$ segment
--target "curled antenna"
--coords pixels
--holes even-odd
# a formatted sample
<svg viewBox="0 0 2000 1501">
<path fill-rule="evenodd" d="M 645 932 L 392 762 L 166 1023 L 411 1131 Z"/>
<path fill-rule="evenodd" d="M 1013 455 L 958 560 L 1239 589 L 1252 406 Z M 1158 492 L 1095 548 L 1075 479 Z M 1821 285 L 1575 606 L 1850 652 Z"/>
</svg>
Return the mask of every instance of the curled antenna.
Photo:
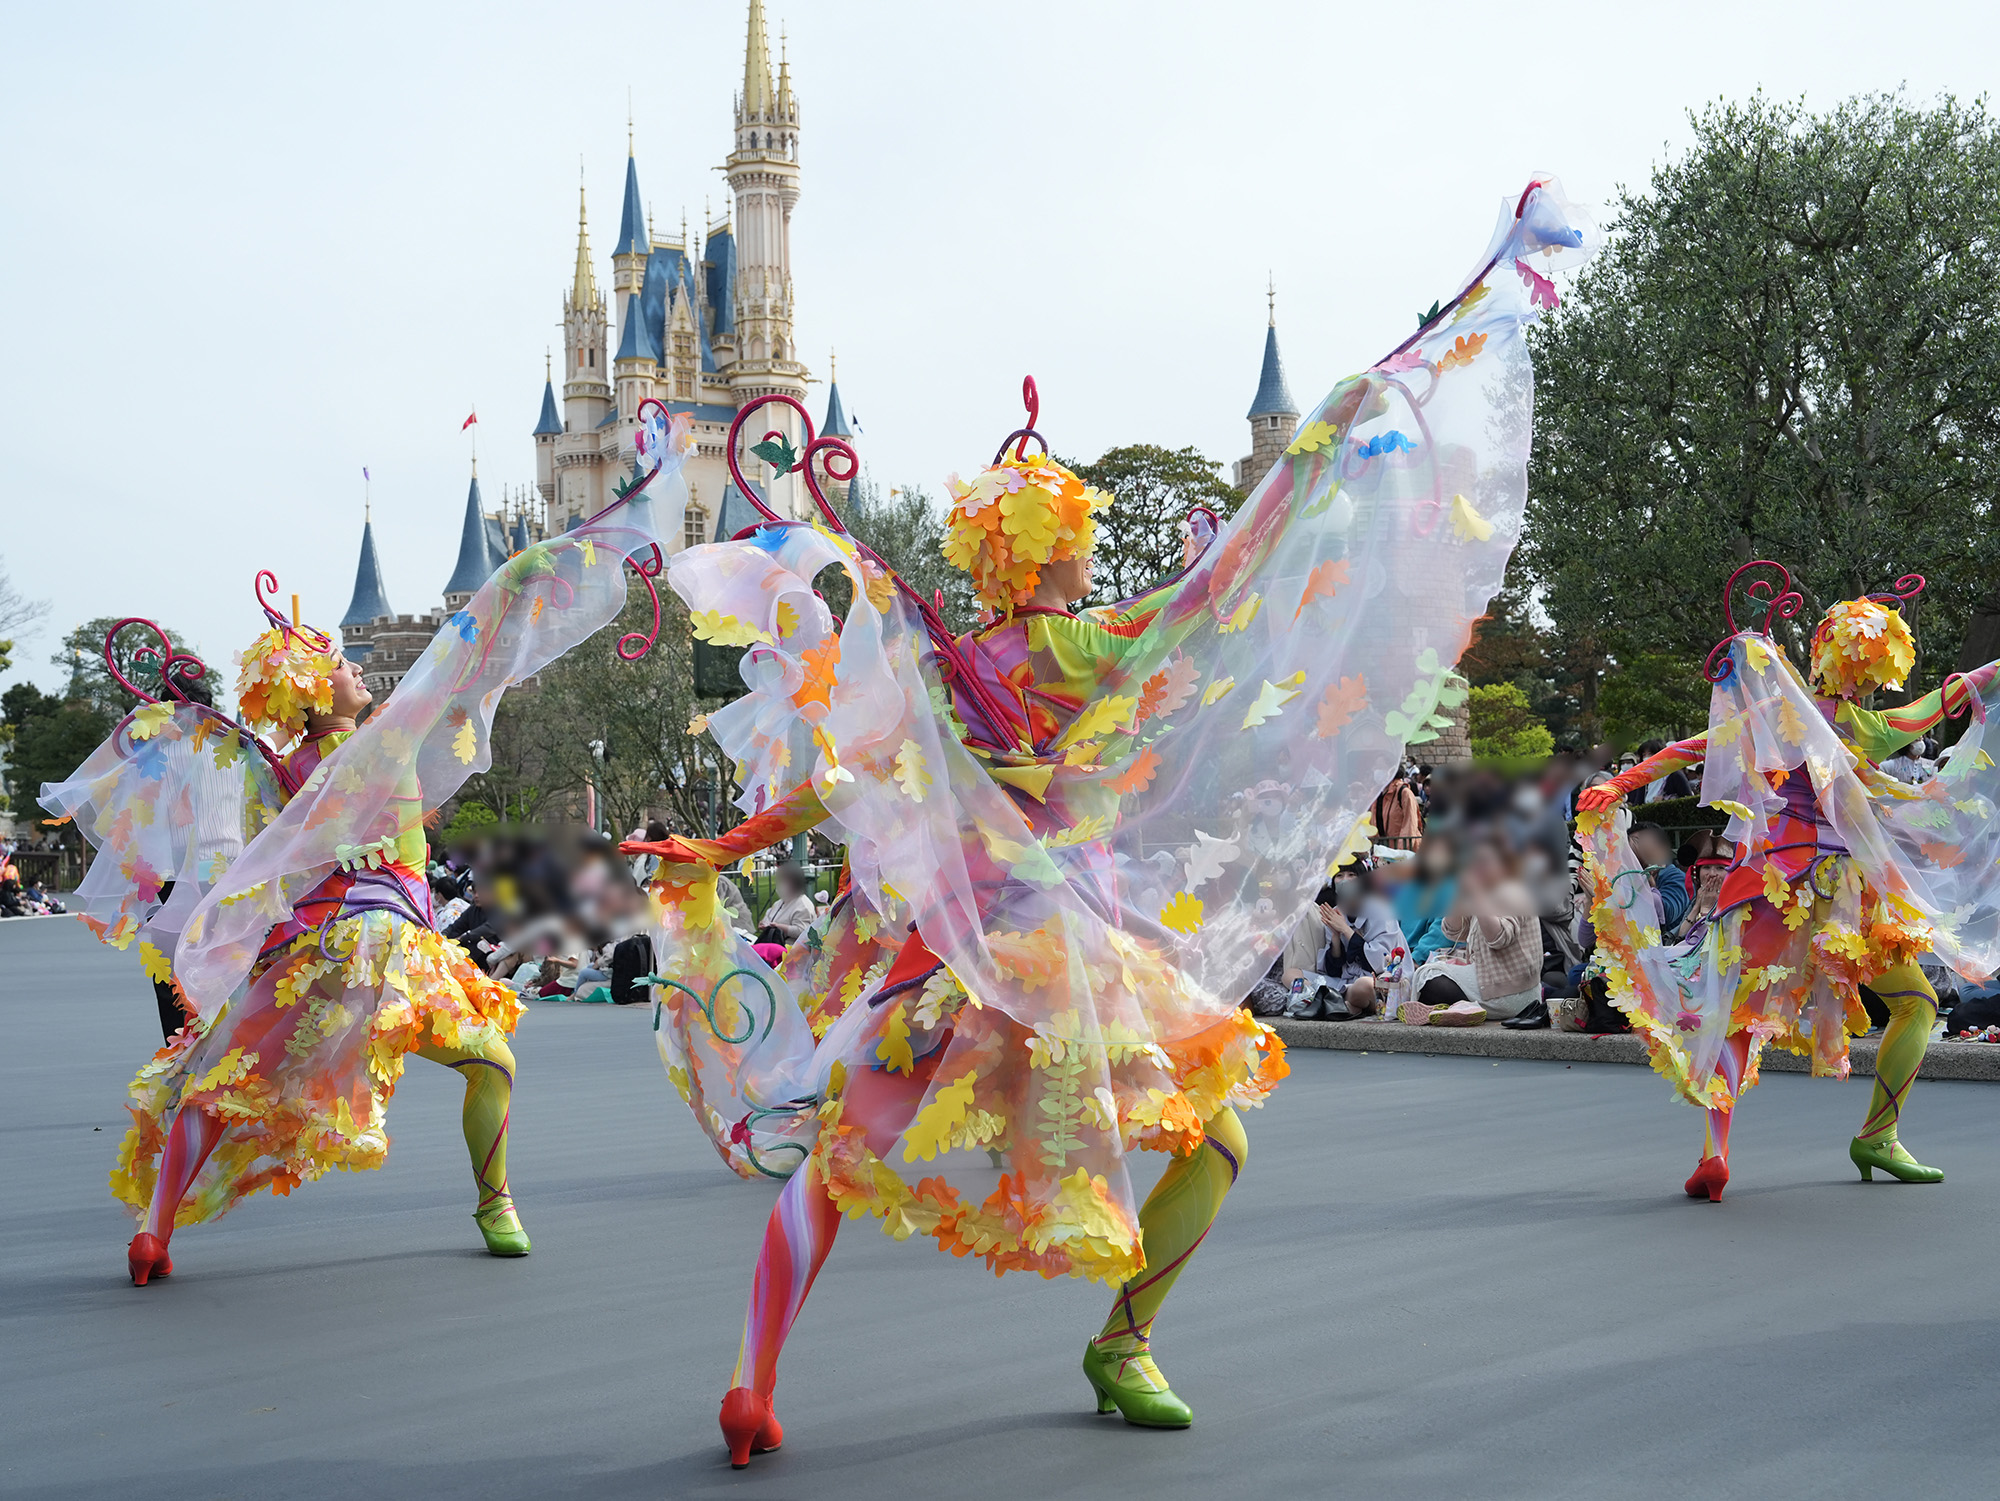
<svg viewBox="0 0 2000 1501">
<path fill-rule="evenodd" d="M 1755 604 L 1769 603 L 1758 633 L 1768 637 L 1776 620 L 1796 618 L 1805 607 L 1804 597 L 1793 587 L 1793 579 L 1788 569 L 1773 560 L 1759 559 L 1741 566 L 1730 575 L 1723 592 L 1723 608 L 1728 634 L 1711 649 L 1704 666 L 1704 678 L 1711 683 L 1725 682 L 1735 671 L 1729 648 L 1741 630 L 1734 620 L 1732 600 L 1737 583 L 1747 573 L 1764 569 L 1776 570 L 1776 580 L 1766 577 L 1754 578 L 1747 587 L 1747 594 Z"/>
</svg>

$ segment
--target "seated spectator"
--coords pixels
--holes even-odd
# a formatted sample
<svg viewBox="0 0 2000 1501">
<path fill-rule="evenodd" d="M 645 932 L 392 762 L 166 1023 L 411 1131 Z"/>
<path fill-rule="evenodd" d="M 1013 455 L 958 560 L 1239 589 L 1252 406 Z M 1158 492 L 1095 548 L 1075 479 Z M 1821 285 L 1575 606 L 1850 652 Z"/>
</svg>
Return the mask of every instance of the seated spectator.
<svg viewBox="0 0 2000 1501">
<path fill-rule="evenodd" d="M 1679 933 L 1692 902 L 1685 873 L 1675 861 L 1673 848 L 1665 831 L 1657 825 L 1641 821 L 1630 828 L 1628 840 L 1634 855 L 1658 894 L 1661 912 L 1661 934 L 1670 941 Z"/>
<path fill-rule="evenodd" d="M 1379 980 L 1399 950 L 1407 954 L 1407 945 L 1390 902 L 1375 890 L 1371 872 L 1357 863 L 1340 871 L 1331 887 L 1322 888 L 1316 908 L 1301 920 L 1299 927 L 1310 934 L 1316 925 L 1322 949 L 1318 962 L 1303 976 L 1312 989 L 1288 1009 L 1288 1015 L 1303 1018 L 1322 1017 L 1338 1006 L 1350 1016 L 1372 1015 L 1380 1009 L 1384 989 Z"/>
<path fill-rule="evenodd" d="M 1397 921 L 1409 945 L 1411 961 L 1418 966 L 1454 945 L 1442 929 L 1442 920 L 1452 905 L 1457 889 L 1456 867 L 1459 848 L 1455 837 L 1446 831 L 1426 832 L 1419 847 L 1411 878 L 1395 885 L 1394 896 Z"/>
<path fill-rule="evenodd" d="M 1398 773 L 1378 795 L 1371 810 L 1371 820 L 1378 836 L 1393 843 L 1414 840 L 1422 831 L 1421 807 L 1407 776 L 1399 769 Z"/>
<path fill-rule="evenodd" d="M 1414 978 L 1416 1001 L 1405 1008 L 1407 1019 L 1421 1024 L 1435 1011 L 1470 1002 L 1490 1018 L 1508 1019 L 1541 996 L 1541 933 L 1533 903 L 1518 878 L 1518 867 L 1511 849 L 1490 835 L 1473 845 L 1460 876 L 1457 897 L 1441 926 L 1457 947 L 1420 967 Z M 1470 1015 L 1470 1007 L 1460 1006 L 1460 1015 Z"/>
<path fill-rule="evenodd" d="M 796 864 L 787 863 L 778 867 L 776 874 L 777 895 L 767 908 L 757 934 L 757 942 L 776 943 L 788 946 L 803 934 L 816 918 L 817 910 L 808 891 L 805 871 Z"/>
</svg>

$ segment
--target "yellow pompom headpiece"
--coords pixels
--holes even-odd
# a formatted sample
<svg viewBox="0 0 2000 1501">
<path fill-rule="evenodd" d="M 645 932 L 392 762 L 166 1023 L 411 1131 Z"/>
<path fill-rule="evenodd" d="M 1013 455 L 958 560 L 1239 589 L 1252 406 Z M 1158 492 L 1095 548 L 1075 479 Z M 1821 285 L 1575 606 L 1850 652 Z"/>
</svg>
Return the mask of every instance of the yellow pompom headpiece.
<svg viewBox="0 0 2000 1501">
<path fill-rule="evenodd" d="M 991 610 L 1004 613 L 1027 601 L 1038 585 L 1043 564 L 1089 555 L 1094 545 L 1093 513 L 1109 506 L 1113 499 L 1046 455 L 1025 457 L 1022 444 L 967 485 L 953 475 L 948 482 L 952 500 L 942 552 L 947 561 L 971 574 L 976 597 Z"/>
<path fill-rule="evenodd" d="M 1914 667 L 1915 641 L 1898 609 L 1869 597 L 1844 601 L 1831 607 L 1818 623 L 1812 639 L 1810 668 L 1813 680 L 1822 690 L 1840 697 L 1859 697 L 1879 689 L 1899 689 Z"/>
</svg>

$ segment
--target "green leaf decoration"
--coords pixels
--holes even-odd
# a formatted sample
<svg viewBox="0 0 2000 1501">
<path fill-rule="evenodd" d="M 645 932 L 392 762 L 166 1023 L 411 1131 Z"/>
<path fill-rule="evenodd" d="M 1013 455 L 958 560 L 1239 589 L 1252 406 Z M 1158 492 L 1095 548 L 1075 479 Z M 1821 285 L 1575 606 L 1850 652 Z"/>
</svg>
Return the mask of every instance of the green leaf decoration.
<svg viewBox="0 0 2000 1501">
<path fill-rule="evenodd" d="M 778 475 L 790 473 L 799 466 L 799 456 L 786 437 L 779 435 L 754 445 L 751 450 L 754 455 L 769 464 Z"/>
<path fill-rule="evenodd" d="M 1436 321 L 1442 315 L 1442 308 L 1440 302 L 1434 301 L 1429 310 L 1418 316 L 1418 325 L 1420 329 Z"/>
</svg>

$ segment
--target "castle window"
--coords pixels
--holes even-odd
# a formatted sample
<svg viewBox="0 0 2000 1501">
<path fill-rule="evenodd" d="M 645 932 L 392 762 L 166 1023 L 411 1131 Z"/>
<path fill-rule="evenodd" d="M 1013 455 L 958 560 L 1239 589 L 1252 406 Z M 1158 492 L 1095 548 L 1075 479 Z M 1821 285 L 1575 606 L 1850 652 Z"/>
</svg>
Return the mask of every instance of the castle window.
<svg viewBox="0 0 2000 1501">
<path fill-rule="evenodd" d="M 709 540 L 708 518 L 704 509 L 697 505 L 690 505 L 685 513 L 683 545 L 689 547 L 702 545 Z"/>
<path fill-rule="evenodd" d="M 765 134 L 764 143 L 765 149 L 770 150 L 773 146 L 774 142 L 772 134 L 768 132 Z"/>
</svg>

